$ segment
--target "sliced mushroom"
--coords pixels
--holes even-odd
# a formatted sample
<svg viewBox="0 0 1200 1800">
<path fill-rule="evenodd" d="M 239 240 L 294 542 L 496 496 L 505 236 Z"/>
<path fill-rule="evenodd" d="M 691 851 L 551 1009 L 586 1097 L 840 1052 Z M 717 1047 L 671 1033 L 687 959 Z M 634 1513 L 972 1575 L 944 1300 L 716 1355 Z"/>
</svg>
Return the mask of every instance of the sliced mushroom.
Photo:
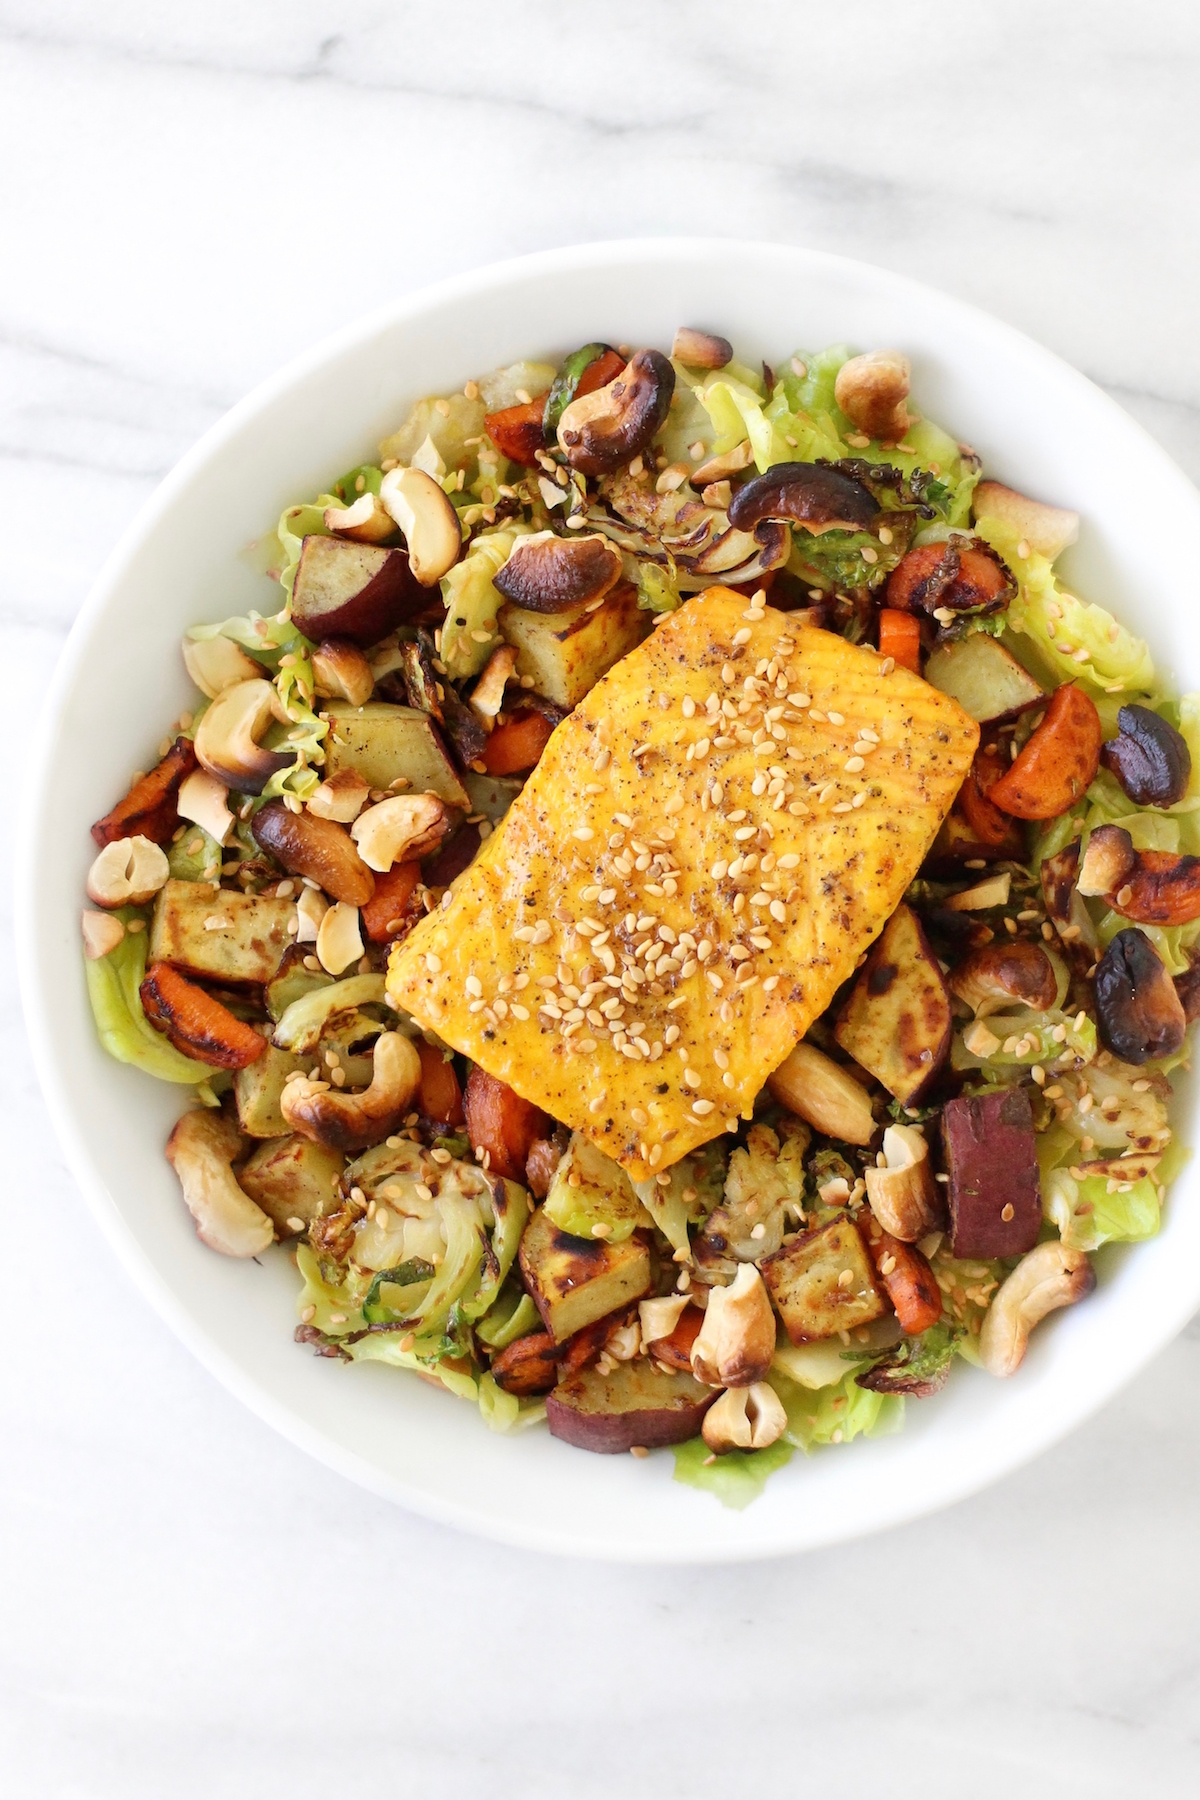
<svg viewBox="0 0 1200 1800">
<path fill-rule="evenodd" d="M 516 667 L 517 650 L 506 643 L 493 651 L 470 696 L 470 709 L 490 727 L 490 722 L 499 712 L 503 703 L 505 687 Z"/>
<path fill-rule="evenodd" d="M 83 911 L 81 918 L 82 933 L 86 958 L 91 961 L 100 960 L 120 944 L 126 933 L 125 923 L 106 912 Z"/>
<path fill-rule="evenodd" d="M 365 491 L 349 507 L 329 507 L 324 514 L 324 524 L 327 531 L 358 542 L 374 544 L 386 541 L 395 531 L 396 523 L 378 497 L 370 491 Z"/>
<path fill-rule="evenodd" d="M 195 732 L 194 747 L 197 760 L 216 780 L 239 793 L 259 794 L 274 774 L 293 765 L 296 753 L 292 750 L 276 752 L 263 748 L 257 740 L 277 713 L 278 697 L 272 683 L 260 677 L 241 681 L 223 690 L 203 715 Z"/>
<path fill-rule="evenodd" d="M 802 1042 L 795 1046 L 787 1058 L 767 1079 L 767 1087 L 777 1101 L 827 1135 L 848 1143 L 864 1145 L 870 1142 L 875 1130 L 870 1100 L 864 1088 L 847 1069 L 836 1063 L 813 1045 Z"/>
<path fill-rule="evenodd" d="M 364 705 L 371 697 L 374 687 L 374 676 L 371 666 L 361 648 L 346 639 L 326 638 L 317 646 L 312 655 L 315 691 L 319 696 L 344 698 L 356 706 Z"/>
<path fill-rule="evenodd" d="M 753 465 L 755 459 L 753 449 L 748 439 L 744 439 L 740 444 L 728 451 L 712 457 L 694 470 L 691 477 L 693 484 L 698 487 L 725 480 Z"/>
<path fill-rule="evenodd" d="M 705 1414 L 702 1429 L 703 1440 L 714 1453 L 723 1454 L 735 1449 L 760 1450 L 776 1442 L 787 1427 L 786 1410 L 774 1389 L 765 1380 L 749 1386 L 729 1389 L 718 1398 Z"/>
<path fill-rule="evenodd" d="M 866 1167 L 864 1174 L 871 1210 L 885 1230 L 903 1243 L 915 1243 L 929 1232 L 945 1225 L 945 1209 L 938 1193 L 932 1170 L 928 1144 L 923 1134 L 914 1126 L 892 1125 L 885 1130 L 882 1144 L 883 1166 Z"/>
<path fill-rule="evenodd" d="M 349 967 L 359 961 L 364 952 L 359 911 L 356 907 L 340 900 L 324 912 L 319 921 L 315 940 L 317 956 L 323 968 L 333 975 L 340 975 Z"/>
<path fill-rule="evenodd" d="M 857 355 L 842 365 L 835 380 L 834 400 L 845 415 L 869 438 L 894 442 L 900 440 L 911 425 L 905 402 L 910 389 L 911 366 L 907 357 L 896 350 L 880 350 Z"/>
<path fill-rule="evenodd" d="M 290 1128 L 313 1140 L 352 1154 L 375 1144 L 394 1131 L 409 1108 L 420 1082 L 421 1065 L 418 1052 L 409 1039 L 394 1031 L 378 1037 L 374 1049 L 372 1084 L 362 1094 L 349 1094 L 303 1077 L 289 1081 L 281 1096 L 281 1111 Z"/>
<path fill-rule="evenodd" d="M 1100 761 L 1115 777 L 1133 802 L 1140 806 L 1168 807 L 1183 799 L 1187 791 L 1191 773 L 1191 756 L 1185 739 L 1168 721 L 1148 708 L 1138 705 L 1122 706 L 1118 713 L 1119 735 L 1102 746 Z"/>
<path fill-rule="evenodd" d="M 733 358 L 733 348 L 730 342 L 724 337 L 693 328 L 681 327 L 676 331 L 672 347 L 672 358 L 688 367 L 715 370 L 725 367 Z"/>
<path fill-rule="evenodd" d="M 355 769 L 346 769 L 328 777 L 313 791 L 307 802 L 308 810 L 320 819 L 333 821 L 340 824 L 348 824 L 357 818 L 368 798 L 370 790 L 367 782 Z"/>
<path fill-rule="evenodd" d="M 243 681 L 262 677 L 262 668 L 231 639 L 218 636 L 202 640 L 184 639 L 182 645 L 183 660 L 188 674 L 197 687 L 210 699 L 214 699 L 227 688 Z"/>
<path fill-rule="evenodd" d="M 675 373 L 669 361 L 656 350 L 639 350 L 615 379 L 596 391 L 576 398 L 564 410 L 558 424 L 558 441 L 570 466 L 586 476 L 598 476 L 629 461 L 647 447 L 665 422 L 675 388 Z"/>
<path fill-rule="evenodd" d="M 177 807 L 180 818 L 197 824 L 220 845 L 225 844 L 234 824 L 234 817 L 227 804 L 228 788 L 205 770 L 198 769 L 184 780 L 178 792 Z"/>
<path fill-rule="evenodd" d="M 1078 886 L 1081 895 L 1101 895 L 1111 908 L 1138 924 L 1181 925 L 1200 917 L 1200 858 L 1176 853 L 1135 850 L 1129 833 L 1123 828 L 1105 824 L 1092 831 L 1079 869 Z"/>
<path fill-rule="evenodd" d="M 729 511 L 730 523 L 745 531 L 764 521 L 788 521 L 816 535 L 828 530 L 858 531 L 869 528 L 879 516 L 879 508 L 871 492 L 861 483 L 833 467 L 815 463 L 795 462 L 777 464 L 743 485 L 734 496 Z"/>
<path fill-rule="evenodd" d="M 504 566 L 493 579 L 493 584 L 508 600 L 525 609 L 542 613 L 558 612 L 602 597 L 617 583 L 623 569 L 620 553 L 600 535 L 587 535 L 564 538 L 549 534 L 519 540 Z"/>
<path fill-rule="evenodd" d="M 1095 997 L 1101 1036 L 1106 1046 L 1124 1062 L 1138 1064 L 1174 1053 L 1183 1043 L 1187 1023 L 1183 1003 L 1164 965 L 1147 936 L 1140 930 L 1128 928 L 1116 933 L 1095 971 Z"/>
<path fill-rule="evenodd" d="M 1095 1276 L 1085 1253 L 1066 1248 L 1061 1242 L 1046 1241 L 1027 1253 L 999 1288 L 983 1320 L 979 1342 L 981 1365 L 996 1377 L 1012 1376 L 1023 1361 L 1032 1328 L 1052 1311 L 1079 1301 L 1095 1288 Z"/>
<path fill-rule="evenodd" d="M 396 468 L 383 476 L 379 497 L 382 504 L 401 529 L 406 541 L 412 574 L 420 585 L 431 588 L 457 562 L 462 544 L 461 528 L 457 513 L 439 483 L 422 470 L 414 468 Z"/>
<path fill-rule="evenodd" d="M 450 830 L 450 818 L 444 803 L 433 794 L 395 796 L 373 805 L 360 815 L 350 829 L 363 861 L 371 869 L 384 874 L 399 862 L 418 860 L 435 849 Z"/>
<path fill-rule="evenodd" d="M 234 1123 L 219 1112 L 207 1109 L 186 1113 L 176 1124 L 166 1145 L 166 1155 L 177 1176 L 201 1241 L 221 1254 L 238 1257 L 255 1257 L 274 1241 L 274 1227 L 265 1213 L 242 1191 L 233 1174 L 232 1164 L 242 1148 L 242 1135 Z"/>
<path fill-rule="evenodd" d="M 978 1019 L 1015 1002 L 1043 1012 L 1055 1004 L 1058 987 L 1057 975 L 1050 957 L 1040 944 L 1029 940 L 1011 940 L 988 944 L 972 952 L 947 978 L 951 992 L 972 1008 Z"/>
<path fill-rule="evenodd" d="M 271 801 L 255 815 L 251 829 L 256 842 L 291 873 L 310 878 L 335 899 L 358 907 L 368 902 L 374 891 L 373 877 L 343 826 L 309 812 L 291 813 L 282 802 Z"/>
<path fill-rule="evenodd" d="M 763 1279 L 752 1262 L 743 1262 L 732 1284 L 711 1289 L 701 1329 L 692 1348 L 692 1373 L 708 1386 L 745 1387 L 764 1378 L 774 1355 L 776 1331 L 774 1315 Z"/>
<path fill-rule="evenodd" d="M 973 512 L 976 519 L 995 518 L 1016 530 L 1029 551 L 1054 561 L 1065 548 L 1077 541 L 1079 530 L 1079 514 L 1071 510 L 1053 507 L 1030 498 L 994 481 L 981 481 L 976 488 L 973 497 Z"/>
<path fill-rule="evenodd" d="M 97 856 L 90 867 L 86 882 L 86 894 L 96 905 L 108 908 L 145 904 L 163 887 L 169 877 L 168 860 L 161 847 L 141 835 L 111 841 Z"/>
</svg>

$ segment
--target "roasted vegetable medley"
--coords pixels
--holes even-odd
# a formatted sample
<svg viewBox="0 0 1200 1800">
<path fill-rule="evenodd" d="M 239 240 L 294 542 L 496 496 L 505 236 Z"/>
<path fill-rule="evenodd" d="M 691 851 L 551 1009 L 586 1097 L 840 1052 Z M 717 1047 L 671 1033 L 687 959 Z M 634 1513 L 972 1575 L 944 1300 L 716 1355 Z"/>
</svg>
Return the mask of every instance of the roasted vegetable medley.
<svg viewBox="0 0 1200 1800">
<path fill-rule="evenodd" d="M 542 1420 L 566 1443 L 606 1453 L 676 1446 L 676 1476 L 742 1505 L 792 1452 L 897 1428 L 906 1398 L 936 1395 L 958 1357 L 998 1377 L 1016 1372 L 1036 1324 L 1091 1292 L 1106 1245 L 1152 1237 L 1180 1153 L 1167 1119 L 1170 1082 L 1200 997 L 1200 696 L 1168 697 L 1140 638 L 1065 587 L 1055 565 L 1078 535 L 1078 516 L 983 478 L 978 457 L 914 410 L 904 355 L 835 348 L 751 368 L 719 336 L 681 328 L 671 351 L 590 343 L 558 363 L 520 362 L 418 403 L 378 455 L 284 514 L 265 548 L 269 610 L 190 629 L 182 655 L 198 696 L 94 833 L 83 934 L 90 1002 L 108 1052 L 191 1092 L 166 1149 L 203 1243 L 243 1258 L 282 1244 L 301 1280 L 297 1339 L 327 1358 L 382 1361 L 429 1376 L 504 1431 Z"/>
</svg>

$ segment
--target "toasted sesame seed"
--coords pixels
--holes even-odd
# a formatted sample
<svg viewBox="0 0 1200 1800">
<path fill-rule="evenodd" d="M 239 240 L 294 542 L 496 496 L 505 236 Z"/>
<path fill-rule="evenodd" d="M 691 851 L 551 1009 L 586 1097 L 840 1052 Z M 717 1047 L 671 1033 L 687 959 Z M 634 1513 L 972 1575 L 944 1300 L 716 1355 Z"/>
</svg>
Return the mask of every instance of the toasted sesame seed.
<svg viewBox="0 0 1200 1800">
<path fill-rule="evenodd" d="M 715 1102 L 705 1099 L 698 1099 L 692 1102 L 691 1110 L 697 1117 L 704 1117 L 715 1110 Z"/>
<path fill-rule="evenodd" d="M 839 712 L 831 710 L 826 714 L 828 721 L 839 726 L 845 723 L 844 716 Z"/>
</svg>

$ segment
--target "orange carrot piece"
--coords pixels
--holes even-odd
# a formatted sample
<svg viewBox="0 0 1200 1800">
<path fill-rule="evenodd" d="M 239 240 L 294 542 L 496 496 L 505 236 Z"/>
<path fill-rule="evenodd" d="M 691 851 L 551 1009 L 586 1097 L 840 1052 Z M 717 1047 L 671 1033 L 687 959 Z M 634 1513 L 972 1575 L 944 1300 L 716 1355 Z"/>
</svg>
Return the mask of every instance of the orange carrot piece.
<svg viewBox="0 0 1200 1800">
<path fill-rule="evenodd" d="M 1061 816 L 1083 795 L 1098 771 L 1103 732 L 1097 709 L 1091 699 L 1073 682 L 1056 690 L 1041 721 L 1009 768 L 991 788 L 987 797 L 994 806 L 1015 817 L 1027 820 L 1043 820 Z"/>
<path fill-rule="evenodd" d="M 529 401 L 506 408 L 485 417 L 485 428 L 492 441 L 507 459 L 527 467 L 537 467 L 537 452 L 544 448 L 543 419 L 546 397 L 545 393 Z"/>
<path fill-rule="evenodd" d="M 554 729 L 550 721 L 540 713 L 529 711 L 512 718 L 491 733 L 484 748 L 483 758 L 487 772 L 496 777 L 530 770 L 539 759 Z"/>
<path fill-rule="evenodd" d="M 422 915 L 420 908 L 414 909 L 411 903 L 420 874 L 419 861 L 398 863 L 390 871 L 375 874 L 373 895 L 360 910 L 368 937 L 375 943 L 385 943 L 405 933 Z"/>
<path fill-rule="evenodd" d="M 101 847 L 125 837 L 140 835 L 160 844 L 166 844 L 180 823 L 175 799 L 182 781 L 198 767 L 192 742 L 180 735 L 163 759 L 149 773 L 142 776 L 112 810 L 90 827 L 93 840 Z"/>
<path fill-rule="evenodd" d="M 671 1333 L 667 1337 L 652 1341 L 646 1348 L 653 1359 L 674 1369 L 690 1373 L 692 1348 L 704 1322 L 704 1313 L 697 1307 L 689 1305 L 685 1308 Z"/>
<path fill-rule="evenodd" d="M 487 1153 L 486 1167 L 491 1174 L 522 1181 L 529 1151 L 535 1139 L 547 1135 L 549 1122 L 544 1112 L 519 1096 L 513 1089 L 476 1065 L 472 1069 L 468 1079 L 464 1103 L 468 1135 L 476 1154 Z"/>
<path fill-rule="evenodd" d="M 933 1326 L 943 1316 L 941 1293 L 929 1262 L 919 1250 L 887 1233 L 873 1216 L 869 1215 L 865 1237 L 879 1278 L 893 1306 L 902 1329 L 909 1335 L 916 1336 Z"/>
<path fill-rule="evenodd" d="M 417 1045 L 421 1068 L 418 1096 L 419 1112 L 428 1119 L 450 1127 L 459 1127 L 465 1122 L 462 1095 L 452 1062 L 446 1059 L 442 1050 L 436 1046 L 422 1042 Z"/>
<path fill-rule="evenodd" d="M 139 994 L 146 1017 L 182 1053 L 217 1068 L 236 1069 L 248 1066 L 266 1053 L 266 1040 L 249 1024 L 241 1020 L 199 986 L 186 979 L 170 964 L 160 962 L 152 964 L 141 984 Z"/>
<path fill-rule="evenodd" d="M 920 626 L 916 615 L 889 607 L 881 610 L 879 617 L 879 649 L 881 657 L 892 657 L 896 664 L 920 676 Z"/>
</svg>

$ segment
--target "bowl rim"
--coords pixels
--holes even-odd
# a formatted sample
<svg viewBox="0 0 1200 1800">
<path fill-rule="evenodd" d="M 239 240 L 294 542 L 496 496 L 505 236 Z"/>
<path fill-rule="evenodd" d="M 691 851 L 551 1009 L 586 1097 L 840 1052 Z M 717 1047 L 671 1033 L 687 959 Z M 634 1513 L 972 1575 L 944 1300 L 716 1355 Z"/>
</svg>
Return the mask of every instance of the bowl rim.
<svg viewBox="0 0 1200 1800">
<path fill-rule="evenodd" d="M 290 1441 L 353 1482 L 428 1519 L 522 1548 L 624 1563 L 689 1564 L 745 1561 L 829 1546 L 904 1523 L 958 1502 L 1024 1465 L 1092 1416 L 1151 1361 L 1193 1315 L 1200 1293 L 1179 1302 L 1123 1359 L 1112 1359 L 1065 1419 L 1057 1414 L 1033 1424 L 1016 1450 L 1009 1444 L 949 1477 L 938 1495 L 890 1496 L 871 1521 L 829 1519 L 799 1542 L 785 1531 L 741 1545 L 626 1547 L 574 1535 L 545 1517 L 518 1524 L 499 1520 L 477 1502 L 453 1501 L 386 1473 L 356 1452 L 331 1440 L 299 1410 L 277 1399 L 202 1326 L 115 1207 L 70 1109 L 55 1062 L 52 1011 L 40 964 L 36 930 L 38 825 L 66 695 L 76 677 L 93 626 L 103 615 L 151 530 L 201 469 L 219 458 L 242 427 L 306 377 L 383 331 L 418 319 L 444 304 L 484 296 L 508 283 L 626 262 L 653 265 L 740 254 L 869 281 L 879 290 L 939 309 L 1017 350 L 1025 362 L 1074 387 L 1081 402 L 1119 421 L 1122 433 L 1137 440 L 1163 482 L 1194 510 L 1199 502 L 1195 488 L 1162 446 L 1111 397 L 1070 364 L 1021 331 L 967 301 L 873 263 L 799 245 L 749 239 L 690 236 L 602 240 L 544 250 L 462 271 L 373 310 L 319 340 L 260 382 L 209 427 L 146 498 L 103 562 L 68 633 L 41 707 L 18 826 L 15 880 L 15 930 L 19 984 L 33 1058 L 51 1121 L 73 1176 L 118 1261 L 169 1328 L 228 1390 Z"/>
</svg>

